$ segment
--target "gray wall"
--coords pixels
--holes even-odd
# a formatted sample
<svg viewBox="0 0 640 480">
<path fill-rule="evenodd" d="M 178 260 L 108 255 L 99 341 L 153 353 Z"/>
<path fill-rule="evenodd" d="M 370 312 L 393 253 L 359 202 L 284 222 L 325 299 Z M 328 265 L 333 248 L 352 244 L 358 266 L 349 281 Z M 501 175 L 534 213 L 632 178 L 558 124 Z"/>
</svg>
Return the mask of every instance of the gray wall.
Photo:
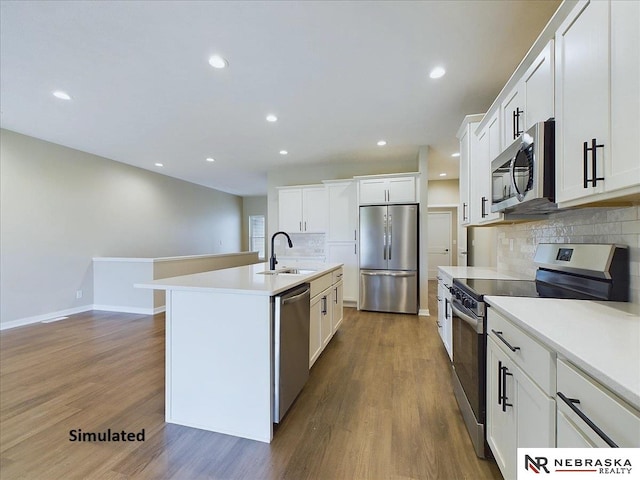
<svg viewBox="0 0 640 480">
<path fill-rule="evenodd" d="M 82 307 L 93 304 L 92 256 L 154 257 L 233 252 L 241 250 L 242 198 L 214 190 L 2 129 L 0 139 L 0 281 L 1 297 L 0 322 L 4 323 Z M 76 299 L 77 290 L 83 290 L 82 299 Z"/>
</svg>

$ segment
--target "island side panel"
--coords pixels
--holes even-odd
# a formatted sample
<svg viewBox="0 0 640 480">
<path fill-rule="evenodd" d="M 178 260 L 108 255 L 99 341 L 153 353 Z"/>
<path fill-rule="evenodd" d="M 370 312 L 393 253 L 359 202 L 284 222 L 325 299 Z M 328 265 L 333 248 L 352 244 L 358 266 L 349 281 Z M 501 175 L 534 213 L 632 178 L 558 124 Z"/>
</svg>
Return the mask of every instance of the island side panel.
<svg viewBox="0 0 640 480">
<path fill-rule="evenodd" d="M 270 443 L 273 433 L 272 340 L 271 297 L 262 295 L 249 295 L 171 290 L 167 292 L 166 367 L 166 421 L 169 422 Z"/>
</svg>

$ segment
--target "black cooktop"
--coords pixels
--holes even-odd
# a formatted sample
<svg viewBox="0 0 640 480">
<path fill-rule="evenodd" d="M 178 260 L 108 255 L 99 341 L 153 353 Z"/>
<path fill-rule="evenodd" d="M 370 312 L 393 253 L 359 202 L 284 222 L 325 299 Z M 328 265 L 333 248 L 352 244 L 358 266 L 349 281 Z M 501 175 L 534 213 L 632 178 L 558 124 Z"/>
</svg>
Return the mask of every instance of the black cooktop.
<svg viewBox="0 0 640 480">
<path fill-rule="evenodd" d="M 477 300 L 481 300 L 483 295 L 495 296 L 534 297 L 547 298 L 586 299 L 593 299 L 589 295 L 570 289 L 538 281 L 520 280 L 475 279 L 461 279 L 455 278 L 454 282 Z"/>
</svg>

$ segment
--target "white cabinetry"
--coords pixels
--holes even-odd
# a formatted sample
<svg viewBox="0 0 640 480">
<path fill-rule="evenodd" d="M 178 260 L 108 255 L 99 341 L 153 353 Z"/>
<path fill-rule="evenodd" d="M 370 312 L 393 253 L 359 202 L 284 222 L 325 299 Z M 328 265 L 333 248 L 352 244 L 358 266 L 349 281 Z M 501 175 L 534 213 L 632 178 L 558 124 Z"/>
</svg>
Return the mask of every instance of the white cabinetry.
<svg viewBox="0 0 640 480">
<path fill-rule="evenodd" d="M 551 40 L 536 58 L 517 82 L 515 87 L 506 96 L 501 104 L 502 138 L 502 145 L 505 149 L 524 132 L 538 122 L 544 121 L 554 116 L 554 61 L 553 40 Z"/>
<path fill-rule="evenodd" d="M 363 178 L 359 180 L 359 205 L 374 204 L 411 203 L 417 202 L 418 195 L 415 175 L 403 175 L 401 176 L 392 176 Z"/>
<path fill-rule="evenodd" d="M 309 369 L 314 364 L 337 330 L 342 322 L 343 318 L 342 284 L 343 270 L 340 268 L 311 281 L 310 319 L 309 358 Z"/>
<path fill-rule="evenodd" d="M 540 447 L 555 447 L 555 355 L 550 351 L 493 309 L 489 307 L 487 327 L 487 381 L 486 432 L 487 440 L 504 478 L 508 480 L 516 478 L 517 456 L 517 448 Z"/>
<path fill-rule="evenodd" d="M 452 328 L 451 295 L 449 288 L 452 284 L 452 278 L 439 268 L 438 277 L 438 292 L 437 296 L 438 304 L 438 315 L 437 319 L 438 331 L 445 348 L 450 359 L 453 360 Z"/>
<path fill-rule="evenodd" d="M 278 190 L 278 219 L 279 229 L 289 233 L 324 233 L 326 230 L 326 194 L 324 186 L 316 186 L 312 187 L 283 187 Z"/>
<path fill-rule="evenodd" d="M 640 2 L 580 1 L 557 30 L 555 51 L 556 59 L 556 196 L 560 206 L 572 206 L 631 195 L 640 193 L 640 164 L 637 153 L 640 136 L 640 59 L 637 53 L 640 48 Z"/>
<path fill-rule="evenodd" d="M 459 225 L 469 225 L 472 223 L 473 201 L 471 191 L 471 185 L 474 179 L 470 178 L 472 170 L 471 167 L 471 157 L 478 152 L 477 138 L 474 133 L 483 117 L 483 114 L 466 116 L 461 126 L 458 131 L 457 136 L 460 142 L 460 165 L 459 182 L 460 204 L 458 209 Z"/>
<path fill-rule="evenodd" d="M 344 271 L 343 286 L 344 300 L 355 304 L 358 297 L 358 268 L 357 245 L 357 217 L 356 184 L 352 179 L 345 181 L 325 181 L 325 187 L 327 192 L 329 225 L 326 246 L 329 263 L 342 263 Z"/>
<path fill-rule="evenodd" d="M 477 153 L 472 160 L 471 176 L 474 180 L 472 183 L 471 189 L 474 199 L 473 203 L 475 211 L 472 215 L 472 219 L 475 219 L 475 223 L 483 224 L 503 220 L 503 214 L 496 212 L 491 212 L 492 178 L 491 173 L 491 162 L 501 151 L 500 117 L 497 111 L 496 111 L 478 134 L 477 147 Z"/>
<path fill-rule="evenodd" d="M 603 386 L 566 360 L 558 359 L 557 366 L 557 448 L 592 447 L 604 448 L 616 445 L 620 447 L 640 447 L 640 413 L 611 393 Z"/>
</svg>

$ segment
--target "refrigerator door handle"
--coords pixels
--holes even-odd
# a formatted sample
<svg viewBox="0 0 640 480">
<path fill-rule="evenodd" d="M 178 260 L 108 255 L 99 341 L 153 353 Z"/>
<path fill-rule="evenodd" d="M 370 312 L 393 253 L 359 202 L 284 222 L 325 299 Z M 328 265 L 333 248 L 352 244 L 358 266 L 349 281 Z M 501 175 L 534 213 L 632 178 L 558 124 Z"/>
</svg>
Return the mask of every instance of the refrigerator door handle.
<svg viewBox="0 0 640 480">
<path fill-rule="evenodd" d="M 383 218 L 384 218 L 383 231 L 383 259 L 387 261 L 387 215 L 385 214 Z"/>
<path fill-rule="evenodd" d="M 389 260 L 391 260 L 391 247 L 393 239 L 392 233 L 393 233 L 392 227 L 393 223 L 391 220 L 391 214 L 389 214 L 389 229 L 388 227 L 389 235 L 389 246 L 387 247 L 389 250 L 389 256 L 388 254 Z"/>
<path fill-rule="evenodd" d="M 379 271 L 373 272 L 361 271 L 361 275 L 368 276 L 379 276 L 402 277 L 408 277 L 415 276 L 417 272 L 399 272 Z"/>
</svg>

